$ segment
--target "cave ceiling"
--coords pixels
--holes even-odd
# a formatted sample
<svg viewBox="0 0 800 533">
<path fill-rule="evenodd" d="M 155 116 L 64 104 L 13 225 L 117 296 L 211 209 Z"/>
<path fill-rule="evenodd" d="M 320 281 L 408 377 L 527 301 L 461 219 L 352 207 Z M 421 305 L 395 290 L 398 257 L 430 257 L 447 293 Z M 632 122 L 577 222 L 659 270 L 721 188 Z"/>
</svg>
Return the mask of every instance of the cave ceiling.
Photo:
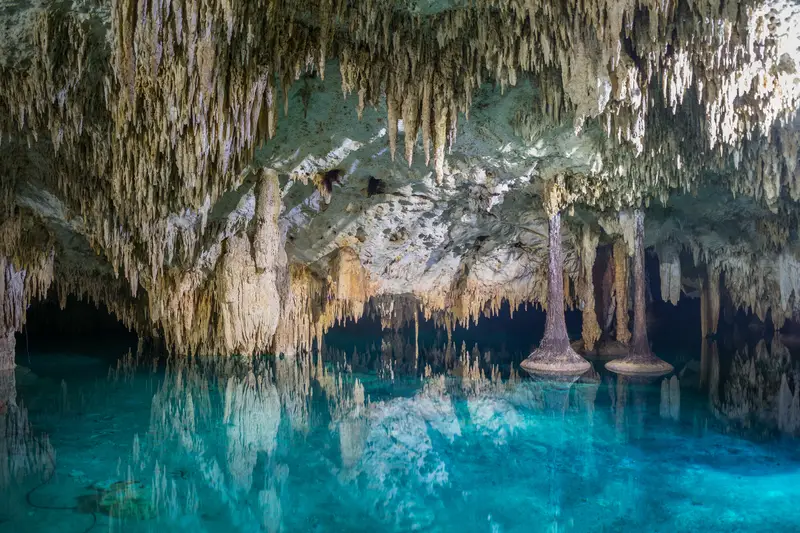
<svg viewBox="0 0 800 533">
<path fill-rule="evenodd" d="M 646 208 L 646 243 L 659 257 L 674 300 L 688 273 L 721 282 L 734 304 L 781 323 L 800 307 L 799 199 L 800 3 L 789 1 L 608 1 L 490 0 L 132 1 L 40 1 L 0 2 L 0 248 L 6 274 L 3 325 L 18 330 L 27 304 L 54 287 L 63 301 L 69 293 L 104 303 L 131 328 L 162 337 L 175 351 L 227 353 L 301 349 L 338 320 L 357 319 L 371 307 L 386 320 L 408 320 L 407 304 L 446 324 L 467 323 L 501 304 L 546 303 L 547 215 L 564 211 L 565 270 L 576 288 L 584 286 L 597 245 L 629 238 L 631 208 Z M 8 280 L 21 273 L 24 287 L 11 303 Z M 571 304 L 583 305 L 578 288 Z"/>
</svg>

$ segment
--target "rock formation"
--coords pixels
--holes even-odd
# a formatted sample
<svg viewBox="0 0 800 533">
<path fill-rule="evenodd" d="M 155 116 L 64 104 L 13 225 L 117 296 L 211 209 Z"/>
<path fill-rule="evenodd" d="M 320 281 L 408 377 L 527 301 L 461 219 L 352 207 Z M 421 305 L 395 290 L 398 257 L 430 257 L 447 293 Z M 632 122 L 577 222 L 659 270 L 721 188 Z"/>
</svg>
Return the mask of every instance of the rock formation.
<svg viewBox="0 0 800 533">
<path fill-rule="evenodd" d="M 768 432 L 774 429 L 784 433 L 796 435 L 800 430 L 800 366 L 793 361 L 788 349 L 777 338 L 773 338 L 770 346 L 762 339 L 753 350 L 746 346 L 737 352 L 734 356 L 727 376 L 719 376 L 718 356 L 714 358 L 712 366 L 710 405 L 713 413 L 733 427 L 752 428 L 761 432 Z"/>
<path fill-rule="evenodd" d="M 563 258 L 561 244 L 561 213 L 556 211 L 549 217 L 549 246 L 547 315 L 544 336 L 539 346 L 521 365 L 525 370 L 546 374 L 580 374 L 588 370 L 591 366 L 588 362 L 577 354 L 570 345 L 564 317 L 564 299 Z"/>
<path fill-rule="evenodd" d="M 626 357 L 614 360 L 606 364 L 606 369 L 621 373 L 661 374 L 673 371 L 672 366 L 659 358 L 652 353 L 647 336 L 645 290 L 644 259 L 644 213 L 637 208 L 633 213 L 634 230 L 634 326 L 629 353 Z"/>
<path fill-rule="evenodd" d="M 370 2 L 258 0 L 253 2 L 117 0 L 63 2 L 24 0 L 0 12 L 0 368 L 9 367 L 13 333 L 22 329 L 28 304 L 52 291 L 101 303 L 139 335 L 159 338 L 175 354 L 293 352 L 309 348 L 333 323 L 361 317 L 372 299 L 413 301 L 413 310 L 447 328 L 496 313 L 501 305 L 555 304 L 548 295 L 546 184 L 561 175 L 566 201 L 562 207 L 564 275 L 585 318 L 583 337 L 588 348 L 597 337 L 589 272 L 599 246 L 631 246 L 620 226 L 602 222 L 636 205 L 647 209 L 647 245 L 660 253 L 663 295 L 674 303 L 684 286 L 683 272 L 704 271 L 734 305 L 781 325 L 800 308 L 800 217 L 798 9 L 786 0 L 638 2 L 517 0 L 375 0 Z M 617 340 L 627 342 L 627 273 L 616 269 Z M 618 268 L 628 260 L 615 253 Z"/>
</svg>

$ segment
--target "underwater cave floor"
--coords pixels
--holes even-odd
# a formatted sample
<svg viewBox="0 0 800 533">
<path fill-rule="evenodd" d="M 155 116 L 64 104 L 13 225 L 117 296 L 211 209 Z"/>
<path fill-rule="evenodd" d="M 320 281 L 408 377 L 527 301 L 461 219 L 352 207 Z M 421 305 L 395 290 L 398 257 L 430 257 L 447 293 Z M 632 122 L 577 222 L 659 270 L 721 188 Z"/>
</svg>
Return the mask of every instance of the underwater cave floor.
<svg viewBox="0 0 800 533">
<path fill-rule="evenodd" d="M 221 377 L 207 370 L 145 365 L 109 376 L 107 360 L 65 354 L 45 356 L 32 355 L 33 374 L 18 378 L 18 403 L 25 406 L 32 433 L 26 437 L 7 433 L 1 452 L 0 532 L 125 532 L 380 531 L 705 531 L 800 531 L 800 448 L 795 440 L 768 435 L 761 441 L 727 432 L 708 406 L 708 393 L 683 387 L 679 398 L 663 398 L 660 378 L 649 383 L 626 382 L 606 373 L 594 382 L 550 383 L 526 377 L 502 384 L 446 378 L 389 378 L 385 372 L 357 374 L 290 361 L 268 361 L 250 375 L 241 372 Z"/>
</svg>

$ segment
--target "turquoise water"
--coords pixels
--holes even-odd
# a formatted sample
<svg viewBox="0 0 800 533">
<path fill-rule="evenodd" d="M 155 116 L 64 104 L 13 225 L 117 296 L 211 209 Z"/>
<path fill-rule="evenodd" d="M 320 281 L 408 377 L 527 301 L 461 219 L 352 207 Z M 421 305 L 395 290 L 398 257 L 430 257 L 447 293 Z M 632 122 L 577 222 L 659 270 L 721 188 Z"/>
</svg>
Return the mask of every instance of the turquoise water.
<svg viewBox="0 0 800 533">
<path fill-rule="evenodd" d="M 503 367 L 493 376 L 485 363 L 482 377 L 473 362 L 455 361 L 448 370 L 419 367 L 401 373 L 409 361 L 357 366 L 340 354 L 325 363 L 311 358 L 182 364 L 79 356 L 73 354 L 31 355 L 31 372 L 17 371 L 17 405 L 4 413 L 4 440 L 0 445 L 0 532 L 169 531 L 213 532 L 342 531 L 473 531 L 477 532 L 556 531 L 800 531 L 800 449 L 796 440 L 756 421 L 764 416 L 731 418 L 731 393 L 724 383 L 702 388 L 684 372 L 679 379 L 642 381 L 591 372 L 574 383 L 512 375 Z"/>
</svg>

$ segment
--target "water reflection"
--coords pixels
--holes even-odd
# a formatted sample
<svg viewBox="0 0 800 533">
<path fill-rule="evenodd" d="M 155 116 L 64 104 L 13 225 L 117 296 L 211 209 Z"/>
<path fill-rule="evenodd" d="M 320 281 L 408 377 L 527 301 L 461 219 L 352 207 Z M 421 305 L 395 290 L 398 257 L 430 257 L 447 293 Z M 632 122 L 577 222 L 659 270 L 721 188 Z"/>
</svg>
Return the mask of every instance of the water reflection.
<svg viewBox="0 0 800 533">
<path fill-rule="evenodd" d="M 646 524 L 680 532 L 715 524 L 746 529 L 757 524 L 800 525 L 800 514 L 788 503 L 800 494 L 799 457 L 796 448 L 754 443 L 725 434 L 755 428 L 792 434 L 798 430 L 798 368 L 775 342 L 736 353 L 725 372 L 716 346 L 709 346 L 697 366 L 706 369 L 708 388 L 699 392 L 688 377 L 633 377 L 592 371 L 569 379 L 522 375 L 474 347 L 448 345 L 421 353 L 398 338 L 357 354 L 343 352 L 275 358 L 153 361 L 131 353 L 109 371 L 107 380 L 36 381 L 20 388 L 4 386 L 0 472 L 1 531 L 82 531 L 88 526 L 100 531 L 390 531 L 427 530 L 502 531 L 526 528 L 533 521 L 546 531 L 640 531 Z M 735 481 L 744 469 L 752 477 L 748 485 Z M 21 403 L 31 400 L 30 413 Z"/>
</svg>

